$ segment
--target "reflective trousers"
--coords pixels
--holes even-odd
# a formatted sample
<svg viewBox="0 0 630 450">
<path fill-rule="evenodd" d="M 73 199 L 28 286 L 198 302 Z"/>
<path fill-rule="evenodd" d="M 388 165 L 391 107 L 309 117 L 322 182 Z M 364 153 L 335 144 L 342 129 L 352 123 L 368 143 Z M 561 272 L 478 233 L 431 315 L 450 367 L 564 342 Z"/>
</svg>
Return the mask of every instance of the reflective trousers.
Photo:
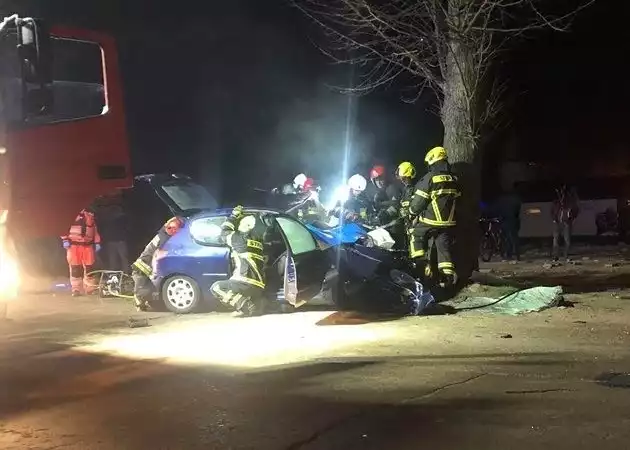
<svg viewBox="0 0 630 450">
<path fill-rule="evenodd" d="M 211 292 L 220 302 L 236 311 L 240 311 L 248 300 L 256 302 L 263 294 L 263 289 L 259 287 L 240 281 L 237 281 L 228 279 L 215 282 L 211 287 Z"/>
<path fill-rule="evenodd" d="M 137 306 L 145 305 L 149 305 L 153 300 L 153 295 L 155 291 L 155 287 L 151 280 L 150 280 L 148 276 L 138 270 L 134 269 L 132 272 L 132 278 L 134 282 L 134 298 Z"/>
<path fill-rule="evenodd" d="M 433 238 L 437 256 L 437 268 L 442 275 L 454 276 L 455 272 L 455 267 L 452 258 L 452 251 L 451 253 L 453 239 L 452 235 L 453 231 L 453 227 L 434 227 L 419 223 L 410 232 L 410 257 L 415 261 L 417 266 L 423 269 L 425 276 L 431 277 L 432 273 L 430 261 L 431 257 L 429 246 L 429 240 Z"/>
<path fill-rule="evenodd" d="M 72 244 L 67 250 L 67 259 L 70 271 L 70 279 L 72 291 L 80 293 L 90 293 L 96 290 L 96 286 L 94 280 L 89 274 L 93 271 L 95 262 L 96 254 L 94 245 L 78 245 Z"/>
</svg>

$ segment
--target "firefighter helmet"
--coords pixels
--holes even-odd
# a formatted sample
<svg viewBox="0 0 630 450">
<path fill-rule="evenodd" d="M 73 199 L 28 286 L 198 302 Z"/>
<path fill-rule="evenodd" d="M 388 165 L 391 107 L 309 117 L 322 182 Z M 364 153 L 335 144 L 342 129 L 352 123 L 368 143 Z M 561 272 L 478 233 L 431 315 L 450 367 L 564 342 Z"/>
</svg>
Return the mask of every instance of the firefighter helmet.
<svg viewBox="0 0 630 450">
<path fill-rule="evenodd" d="M 240 219 L 238 226 L 238 231 L 242 233 L 246 233 L 250 232 L 254 228 L 256 224 L 256 220 L 255 216 L 251 215 L 248 215 Z"/>
<path fill-rule="evenodd" d="M 367 180 L 363 176 L 359 174 L 354 174 L 356 175 L 351 176 L 348 181 L 348 187 L 353 191 L 359 192 L 363 192 L 366 189 L 367 185 Z"/>
<path fill-rule="evenodd" d="M 183 223 L 184 223 L 182 219 L 178 217 L 174 217 L 170 219 L 165 223 L 164 228 L 166 232 L 169 236 L 173 236 L 174 235 L 183 227 Z"/>
<path fill-rule="evenodd" d="M 309 191 L 314 189 L 314 180 L 311 178 L 307 178 L 303 185 L 302 189 L 305 191 Z"/>
<path fill-rule="evenodd" d="M 379 178 L 383 177 L 385 173 L 385 169 L 384 166 L 380 165 L 376 165 L 371 169 L 370 174 L 370 179 L 373 181 L 378 178 Z"/>
<path fill-rule="evenodd" d="M 304 186 L 307 180 L 307 176 L 303 173 L 300 173 L 294 178 L 293 183 L 294 187 L 297 188 L 303 189 Z"/>
<path fill-rule="evenodd" d="M 414 178 L 416 175 L 416 170 L 413 164 L 410 162 L 405 161 L 400 164 L 397 169 L 397 174 L 398 178 Z"/>
<path fill-rule="evenodd" d="M 447 153 L 444 147 L 435 147 L 428 151 L 425 158 L 425 162 L 429 165 L 431 165 L 439 161 L 447 160 Z"/>
</svg>

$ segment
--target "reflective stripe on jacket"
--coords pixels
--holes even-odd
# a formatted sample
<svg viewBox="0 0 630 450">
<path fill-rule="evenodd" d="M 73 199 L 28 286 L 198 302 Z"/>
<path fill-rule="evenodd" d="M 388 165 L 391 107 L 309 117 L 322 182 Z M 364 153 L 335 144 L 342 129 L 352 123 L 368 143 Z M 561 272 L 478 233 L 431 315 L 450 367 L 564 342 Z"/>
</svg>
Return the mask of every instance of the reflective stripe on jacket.
<svg viewBox="0 0 630 450">
<path fill-rule="evenodd" d="M 451 227 L 456 225 L 456 208 L 457 200 L 461 195 L 456 177 L 446 170 L 432 171 L 425 175 L 417 184 L 409 205 L 409 212 L 411 216 L 416 217 L 418 221 L 427 225 L 435 227 Z"/>
</svg>

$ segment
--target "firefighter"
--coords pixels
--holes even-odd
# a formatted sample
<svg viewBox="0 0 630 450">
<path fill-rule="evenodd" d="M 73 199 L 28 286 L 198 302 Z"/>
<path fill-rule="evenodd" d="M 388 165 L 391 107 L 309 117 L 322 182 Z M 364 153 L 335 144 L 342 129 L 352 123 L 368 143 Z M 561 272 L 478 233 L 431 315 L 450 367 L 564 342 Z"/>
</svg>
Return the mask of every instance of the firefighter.
<svg viewBox="0 0 630 450">
<path fill-rule="evenodd" d="M 242 206 L 237 206 L 222 225 L 222 241 L 231 248 L 231 258 L 233 263 L 234 271 L 229 279 L 215 282 L 211 287 L 211 292 L 221 302 L 246 317 L 258 314 L 261 309 L 259 301 L 263 295 L 265 287 L 264 247 L 263 242 L 264 238 L 263 227 L 258 227 L 256 217 L 252 215 L 244 215 Z"/>
<path fill-rule="evenodd" d="M 132 277 L 134 281 L 134 298 L 136 307 L 138 311 L 145 311 L 149 309 L 155 290 L 152 280 L 153 272 L 153 260 L 156 253 L 168 240 L 172 236 L 176 234 L 182 227 L 184 223 L 182 219 L 178 217 L 173 217 L 166 222 L 145 248 L 138 258 L 132 265 Z"/>
<path fill-rule="evenodd" d="M 373 204 L 365 193 L 367 185 L 367 180 L 361 174 L 355 174 L 349 178 L 346 187 L 348 190 L 348 197 L 343 203 L 338 203 L 331 212 L 331 216 L 342 217 L 346 220 L 364 223 L 368 222 L 373 218 L 374 214 Z"/>
<path fill-rule="evenodd" d="M 405 223 L 407 231 L 410 229 L 411 223 L 409 213 L 409 207 L 414 191 L 414 187 L 417 173 L 414 165 L 410 162 L 402 162 L 398 167 L 396 173 L 397 178 L 402 184 L 402 188 L 400 206 L 398 213 Z"/>
<path fill-rule="evenodd" d="M 308 177 L 303 173 L 299 173 L 294 179 L 292 183 L 288 183 L 278 188 L 272 189 L 272 204 L 274 208 L 277 208 L 292 214 L 303 220 L 307 220 L 313 218 L 319 213 L 316 203 L 309 200 L 317 190 L 314 180 Z"/>
<path fill-rule="evenodd" d="M 294 177 L 293 182 L 285 184 L 279 188 L 274 188 L 272 191 L 273 194 L 288 195 L 295 195 L 304 192 L 306 183 L 309 178 L 304 173 L 300 173 Z"/>
<path fill-rule="evenodd" d="M 437 266 L 440 277 L 440 284 L 447 286 L 455 284 L 455 268 L 452 260 L 451 251 L 454 228 L 456 224 L 456 208 L 457 200 L 461 195 L 457 179 L 452 173 L 448 162 L 446 150 L 442 147 L 436 147 L 428 151 L 424 160 L 428 166 L 428 172 L 416 185 L 408 207 L 409 216 L 413 224 L 410 234 L 410 255 L 422 273 L 422 268 L 429 269 L 428 274 L 430 274 L 430 255 L 427 255 L 429 238 L 433 238 L 437 254 Z"/>
<path fill-rule="evenodd" d="M 307 178 L 302 188 L 301 192 L 296 195 L 296 200 L 292 202 L 290 210 L 297 208 L 297 217 L 301 220 L 309 222 L 320 220 L 325 213 L 324 209 L 319 200 L 319 189 L 312 178 Z"/>
<path fill-rule="evenodd" d="M 386 224 L 399 217 L 399 206 L 401 201 L 402 189 L 397 183 L 391 182 L 386 173 L 384 166 L 380 165 L 375 165 L 370 172 L 370 178 L 375 189 L 373 197 L 373 205 L 378 218 L 378 222 L 382 225 Z"/>
<path fill-rule="evenodd" d="M 415 167 L 411 162 L 406 161 L 399 164 L 396 173 L 396 179 L 401 183 L 400 203 L 398 213 L 402 223 L 402 230 L 399 231 L 398 239 L 395 238 L 398 248 L 409 249 L 411 240 L 410 233 L 412 229 L 412 221 L 409 212 L 409 207 L 414 190 L 417 173 Z M 429 269 L 429 265 L 426 268 L 426 275 L 430 276 Z M 425 275 L 424 271 L 421 275 Z"/>
<path fill-rule="evenodd" d="M 96 261 L 96 253 L 101 250 L 100 239 L 94 213 L 89 208 L 85 208 L 78 214 L 67 235 L 61 237 L 64 249 L 67 251 L 67 260 L 69 265 L 72 296 L 79 296 L 84 293 L 89 294 L 93 293 L 97 288 L 91 275 Z"/>
</svg>

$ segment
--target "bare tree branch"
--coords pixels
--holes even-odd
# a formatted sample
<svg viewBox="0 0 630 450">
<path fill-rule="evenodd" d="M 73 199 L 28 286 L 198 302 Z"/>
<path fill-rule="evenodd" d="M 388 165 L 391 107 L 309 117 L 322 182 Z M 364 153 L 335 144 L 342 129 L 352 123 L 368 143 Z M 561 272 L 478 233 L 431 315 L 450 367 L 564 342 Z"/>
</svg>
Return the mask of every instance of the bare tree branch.
<svg viewBox="0 0 630 450">
<path fill-rule="evenodd" d="M 466 109 L 470 139 L 475 139 L 483 124 L 497 119 L 502 97 L 506 91 L 505 85 L 494 80 L 491 72 L 501 53 L 514 39 L 533 31 L 544 29 L 566 32 L 576 14 L 596 1 L 586 0 L 576 8 L 555 15 L 544 11 L 543 0 L 289 0 L 323 30 L 327 41 L 326 46 L 317 46 L 337 63 L 350 63 L 363 68 L 362 75 L 355 85 L 341 88 L 342 92 L 357 94 L 370 92 L 379 87 L 388 85 L 401 75 L 406 74 L 419 80 L 413 85 L 415 94 L 405 101 L 416 101 L 428 87 L 436 92 L 440 100 L 455 98 L 453 94 L 459 92 L 458 109 Z"/>
</svg>

